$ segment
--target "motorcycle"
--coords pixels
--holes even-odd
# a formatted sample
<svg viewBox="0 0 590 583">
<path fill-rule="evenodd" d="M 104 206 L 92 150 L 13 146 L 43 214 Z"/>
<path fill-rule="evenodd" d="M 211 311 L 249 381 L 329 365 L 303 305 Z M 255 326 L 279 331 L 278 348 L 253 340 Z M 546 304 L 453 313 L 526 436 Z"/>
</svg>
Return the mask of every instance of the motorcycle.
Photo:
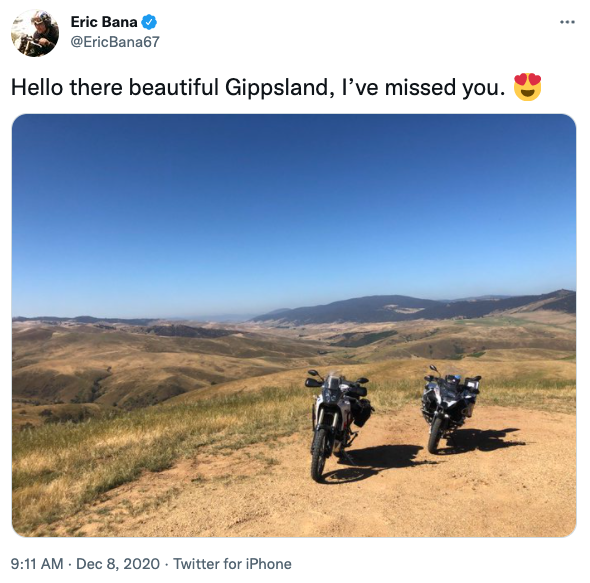
<svg viewBox="0 0 590 583">
<path fill-rule="evenodd" d="M 460 375 L 448 374 L 443 377 L 434 365 L 430 365 L 430 369 L 439 376 L 429 375 L 423 378 L 427 381 L 422 398 L 422 413 L 430 428 L 428 447 L 429 453 L 436 454 L 441 438 L 452 439 L 452 433 L 464 424 L 467 418 L 471 418 L 479 391 L 479 382 L 482 377 L 466 378 L 462 384 Z"/>
<path fill-rule="evenodd" d="M 15 46 L 17 46 L 17 50 L 27 56 L 31 56 L 35 57 L 39 56 L 43 56 L 43 47 L 38 43 L 32 37 L 28 35 L 23 35 L 15 42 Z"/>
<path fill-rule="evenodd" d="M 358 431 L 351 431 L 352 423 L 362 428 L 374 410 L 369 400 L 362 398 L 367 396 L 367 389 L 361 385 L 368 383 L 369 379 L 362 377 L 353 382 L 349 381 L 337 373 L 330 373 L 325 379 L 315 370 L 308 370 L 309 375 L 321 379 L 309 378 L 305 381 L 305 387 L 322 388 L 321 394 L 316 396 L 316 400 L 312 407 L 312 429 L 314 433 L 311 448 L 311 476 L 314 481 L 321 482 L 326 459 L 333 454 L 338 457 L 348 457 L 344 450 L 351 445 L 358 435 Z"/>
</svg>

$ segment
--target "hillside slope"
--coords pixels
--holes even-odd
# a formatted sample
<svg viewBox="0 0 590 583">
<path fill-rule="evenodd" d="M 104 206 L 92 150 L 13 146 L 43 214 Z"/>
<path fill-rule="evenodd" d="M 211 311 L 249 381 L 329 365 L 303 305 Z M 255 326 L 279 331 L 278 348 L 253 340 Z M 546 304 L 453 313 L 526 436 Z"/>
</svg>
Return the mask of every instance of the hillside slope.
<svg viewBox="0 0 590 583">
<path fill-rule="evenodd" d="M 25 324 L 14 324 L 13 337 L 13 400 L 28 405 L 92 403 L 104 406 L 128 409 L 151 405 L 183 393 L 204 388 L 238 378 L 250 377 L 304 365 L 309 362 L 323 362 L 317 351 L 323 344 L 253 333 L 195 328 L 184 326 L 162 326 L 139 329 L 133 332 L 117 329 L 106 329 L 95 325 L 55 326 Z"/>
</svg>

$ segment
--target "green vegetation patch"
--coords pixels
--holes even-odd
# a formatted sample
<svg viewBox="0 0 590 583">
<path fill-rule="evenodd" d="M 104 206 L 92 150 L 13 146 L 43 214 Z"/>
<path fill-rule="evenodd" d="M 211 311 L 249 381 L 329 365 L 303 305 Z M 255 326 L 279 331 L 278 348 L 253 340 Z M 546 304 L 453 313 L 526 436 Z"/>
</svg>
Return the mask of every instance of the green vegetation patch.
<svg viewBox="0 0 590 583">
<path fill-rule="evenodd" d="M 500 316 L 496 317 L 486 317 L 470 319 L 459 319 L 454 321 L 454 325 L 465 326 L 486 326 L 490 327 L 507 326 L 529 326 L 537 324 L 534 321 L 506 316 Z"/>
<path fill-rule="evenodd" d="M 332 345 L 339 346 L 350 348 L 356 348 L 368 345 L 378 341 L 399 334 L 395 329 L 390 331 L 376 332 L 367 334 L 351 333 L 343 333 L 344 339 Z"/>
</svg>

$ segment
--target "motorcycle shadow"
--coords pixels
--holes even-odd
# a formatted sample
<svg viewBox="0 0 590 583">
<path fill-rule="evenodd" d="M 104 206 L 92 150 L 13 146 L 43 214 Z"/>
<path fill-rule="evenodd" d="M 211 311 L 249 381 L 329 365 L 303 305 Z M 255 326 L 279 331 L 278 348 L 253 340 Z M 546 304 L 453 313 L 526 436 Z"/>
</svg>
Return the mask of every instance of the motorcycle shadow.
<svg viewBox="0 0 590 583">
<path fill-rule="evenodd" d="M 341 484 L 361 481 L 376 475 L 385 470 L 410 467 L 428 464 L 434 464 L 439 463 L 430 460 L 414 461 L 422 447 L 413 445 L 382 445 L 352 451 L 348 453 L 349 460 L 344 457 L 339 459 L 338 464 L 349 466 L 324 474 L 324 484 Z"/>
<path fill-rule="evenodd" d="M 438 449 L 438 455 L 450 455 L 470 452 L 477 450 L 485 452 L 489 452 L 505 448 L 516 446 L 524 446 L 527 442 L 519 441 L 503 441 L 507 434 L 520 430 L 517 428 L 508 428 L 501 430 L 458 429 L 447 442 L 447 447 Z"/>
</svg>

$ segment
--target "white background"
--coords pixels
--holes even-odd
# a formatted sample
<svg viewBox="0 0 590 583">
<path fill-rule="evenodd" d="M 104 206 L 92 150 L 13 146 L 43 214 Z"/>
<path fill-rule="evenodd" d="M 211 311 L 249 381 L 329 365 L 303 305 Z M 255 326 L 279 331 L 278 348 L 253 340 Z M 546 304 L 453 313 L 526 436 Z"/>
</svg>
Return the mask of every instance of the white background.
<svg viewBox="0 0 590 583">
<path fill-rule="evenodd" d="M 585 2 L 432 2 L 264 1 L 170 2 L 94 2 L 50 1 L 38 6 L 13 1 L 3 2 L 4 38 L 1 45 L 1 214 L 2 304 L 5 326 L 1 336 L 3 394 L 2 493 L 0 509 L 0 573 L 17 582 L 41 576 L 46 581 L 73 581 L 82 576 L 97 580 L 106 576 L 115 580 L 161 580 L 165 577 L 216 580 L 296 580 L 334 578 L 422 581 L 468 577 L 483 582 L 585 580 L 588 545 L 588 457 L 583 448 L 590 434 L 582 416 L 590 401 L 582 385 L 579 393 L 578 526 L 573 534 L 563 539 L 23 539 L 11 527 L 10 446 L 10 367 L 11 127 L 15 118 L 24 113 L 484 113 L 562 113 L 571 116 L 577 125 L 579 257 L 578 345 L 582 364 L 587 353 L 586 270 L 583 263 L 588 241 L 584 218 L 588 219 L 589 75 L 587 68 L 589 11 Z M 326 76 L 337 94 L 332 100 L 324 97 L 271 97 L 264 101 L 233 97 L 71 97 L 65 93 L 59 97 L 12 97 L 11 78 L 33 82 L 45 77 L 64 85 L 79 77 L 88 82 L 122 82 L 126 93 L 129 76 L 140 82 L 170 82 L 199 77 L 208 80 L 237 77 L 259 82 L 302 81 L 320 82 Z M 73 563 L 78 556 L 96 560 L 145 556 L 171 563 L 172 557 L 244 560 L 247 556 L 293 561 L 292 571 L 186 572 L 169 569 L 150 571 L 10 571 L 10 559 L 57 557 Z M 497 82 L 506 95 L 494 97 L 433 97 L 339 96 L 342 77 L 383 85 L 388 81 L 449 82 Z M 43 59 L 25 58 L 12 47 L 8 34 L 13 18 L 31 8 L 46 8 L 60 23 L 60 40 L 56 49 Z M 157 49 L 74 49 L 69 42 L 74 34 L 129 37 L 161 36 Z M 155 30 L 134 29 L 70 28 L 70 15 L 139 19 L 149 12 L 159 20 Z M 530 71 L 542 76 L 542 95 L 533 102 L 522 102 L 513 94 L 514 75 Z M 42 152 L 31 157 L 31 182 L 44 175 Z M 331 504 L 338 512 L 338 498 L 331 492 L 317 504 Z M 574 19 L 577 24 L 561 25 L 558 21 Z M 432 483 L 433 495 L 444 485 Z"/>
</svg>

